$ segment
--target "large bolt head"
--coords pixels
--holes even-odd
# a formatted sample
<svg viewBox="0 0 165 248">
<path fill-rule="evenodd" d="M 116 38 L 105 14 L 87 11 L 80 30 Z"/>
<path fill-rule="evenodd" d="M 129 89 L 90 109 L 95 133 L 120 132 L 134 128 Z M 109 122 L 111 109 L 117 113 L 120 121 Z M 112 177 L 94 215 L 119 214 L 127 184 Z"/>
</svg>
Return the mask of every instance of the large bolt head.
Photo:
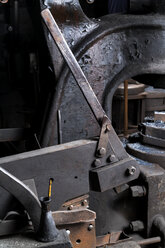
<svg viewBox="0 0 165 248">
<path fill-rule="evenodd" d="M 106 153 L 106 149 L 103 147 L 101 147 L 98 152 L 98 153 L 100 156 L 104 156 Z"/>
</svg>

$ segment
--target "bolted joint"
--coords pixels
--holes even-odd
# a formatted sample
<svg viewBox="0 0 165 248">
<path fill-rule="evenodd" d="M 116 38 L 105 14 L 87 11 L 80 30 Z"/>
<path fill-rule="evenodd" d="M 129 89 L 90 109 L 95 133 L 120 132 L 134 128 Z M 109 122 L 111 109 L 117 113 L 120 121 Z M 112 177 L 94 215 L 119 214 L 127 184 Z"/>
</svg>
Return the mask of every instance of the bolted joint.
<svg viewBox="0 0 165 248">
<path fill-rule="evenodd" d="M 130 188 L 132 197 L 144 197 L 146 194 L 146 188 L 143 186 L 133 186 L 131 187 Z"/>
<path fill-rule="evenodd" d="M 113 154 L 109 156 L 107 160 L 107 162 L 111 163 L 109 162 L 115 162 L 116 160 L 116 156 Z"/>
<path fill-rule="evenodd" d="M 92 165 L 94 167 L 98 167 L 102 165 L 100 164 L 102 164 L 100 159 L 95 159 Z"/>
<path fill-rule="evenodd" d="M 107 123 L 105 132 L 110 132 L 111 128 L 112 127 L 108 124 Z"/>
<path fill-rule="evenodd" d="M 140 232 L 144 230 L 144 223 L 142 221 L 138 220 L 136 221 L 131 222 L 129 226 L 131 231 L 134 232 Z"/>
<path fill-rule="evenodd" d="M 134 175 L 136 171 L 136 167 L 132 166 L 130 166 L 127 170 L 127 174 L 131 176 L 133 176 Z"/>
<path fill-rule="evenodd" d="M 102 147 L 98 150 L 98 155 L 102 157 L 103 156 L 106 154 L 106 148 Z"/>
</svg>

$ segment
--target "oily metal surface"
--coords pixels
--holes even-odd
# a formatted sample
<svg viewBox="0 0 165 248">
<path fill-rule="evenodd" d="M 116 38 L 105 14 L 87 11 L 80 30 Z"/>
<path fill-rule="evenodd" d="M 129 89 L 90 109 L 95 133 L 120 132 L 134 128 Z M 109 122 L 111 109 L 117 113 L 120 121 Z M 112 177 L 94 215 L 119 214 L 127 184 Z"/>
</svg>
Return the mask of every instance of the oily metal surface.
<svg viewBox="0 0 165 248">
<path fill-rule="evenodd" d="M 152 137 L 153 136 L 143 135 L 141 132 L 140 134 L 140 140 L 143 144 L 147 144 L 152 146 L 156 146 L 160 147 L 165 148 L 165 141 L 164 139 Z"/>
<path fill-rule="evenodd" d="M 152 73 L 157 74 L 164 74 L 164 39 L 165 35 L 164 28 L 164 15 L 149 15 L 145 16 L 131 15 L 123 15 L 119 14 L 106 16 L 98 20 L 89 20 L 82 11 L 77 0 L 70 1 L 67 5 L 65 1 L 57 2 L 49 0 L 47 4 L 60 27 L 68 44 L 69 44 L 94 91 L 109 117 L 111 116 L 111 107 L 113 95 L 119 84 L 128 78 L 139 75 Z M 48 119 L 43 133 L 42 142 L 43 147 L 57 142 L 56 125 L 56 117 L 58 108 L 61 111 L 63 139 L 64 142 L 83 137 L 91 137 L 99 134 L 99 127 L 95 120 L 73 78 L 68 69 L 63 63 L 62 58 L 53 42 L 46 30 L 46 37 L 52 60 L 56 77 L 58 81 L 54 95 L 51 108 L 48 114 Z"/>
<path fill-rule="evenodd" d="M 165 126 L 164 122 L 161 122 L 158 121 L 149 123 L 143 123 L 140 125 L 140 129 L 143 134 L 149 136 L 161 139 L 165 139 Z"/>
<path fill-rule="evenodd" d="M 153 163 L 157 163 L 163 167 L 164 169 L 165 167 L 165 149 L 161 147 L 161 148 L 156 147 L 148 145 L 144 145 L 140 143 L 134 143 L 132 144 L 127 144 L 127 152 L 136 157 L 143 160 Z"/>
</svg>

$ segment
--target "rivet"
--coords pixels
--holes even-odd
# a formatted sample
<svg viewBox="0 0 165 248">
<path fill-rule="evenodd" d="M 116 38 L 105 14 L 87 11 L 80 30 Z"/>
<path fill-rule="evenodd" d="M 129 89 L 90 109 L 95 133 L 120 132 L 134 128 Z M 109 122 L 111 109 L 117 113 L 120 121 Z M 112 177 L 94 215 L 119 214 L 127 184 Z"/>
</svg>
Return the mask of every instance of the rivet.
<svg viewBox="0 0 165 248">
<path fill-rule="evenodd" d="M 111 126 L 110 125 L 106 125 L 106 132 L 109 132 L 111 130 Z"/>
<path fill-rule="evenodd" d="M 73 209 L 73 205 L 70 205 L 68 208 L 68 210 L 72 210 Z"/>
<path fill-rule="evenodd" d="M 83 205 L 81 206 L 85 206 L 89 203 L 88 202 L 87 200 L 83 200 L 81 204 Z"/>
<path fill-rule="evenodd" d="M 88 227 L 88 230 L 91 231 L 94 227 L 91 223 Z"/>
</svg>

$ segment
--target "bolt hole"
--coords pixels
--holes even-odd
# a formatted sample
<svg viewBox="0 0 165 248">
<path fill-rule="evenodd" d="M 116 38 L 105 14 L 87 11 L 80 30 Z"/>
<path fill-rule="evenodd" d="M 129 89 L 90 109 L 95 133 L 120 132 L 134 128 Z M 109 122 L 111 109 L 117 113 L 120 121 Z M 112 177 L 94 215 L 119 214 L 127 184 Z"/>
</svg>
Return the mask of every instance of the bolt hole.
<svg viewBox="0 0 165 248">
<path fill-rule="evenodd" d="M 78 176 L 73 177 L 76 179 L 78 179 Z"/>
<path fill-rule="evenodd" d="M 76 244 L 80 244 L 81 242 L 80 238 L 79 240 L 78 238 L 76 241 Z"/>
</svg>

